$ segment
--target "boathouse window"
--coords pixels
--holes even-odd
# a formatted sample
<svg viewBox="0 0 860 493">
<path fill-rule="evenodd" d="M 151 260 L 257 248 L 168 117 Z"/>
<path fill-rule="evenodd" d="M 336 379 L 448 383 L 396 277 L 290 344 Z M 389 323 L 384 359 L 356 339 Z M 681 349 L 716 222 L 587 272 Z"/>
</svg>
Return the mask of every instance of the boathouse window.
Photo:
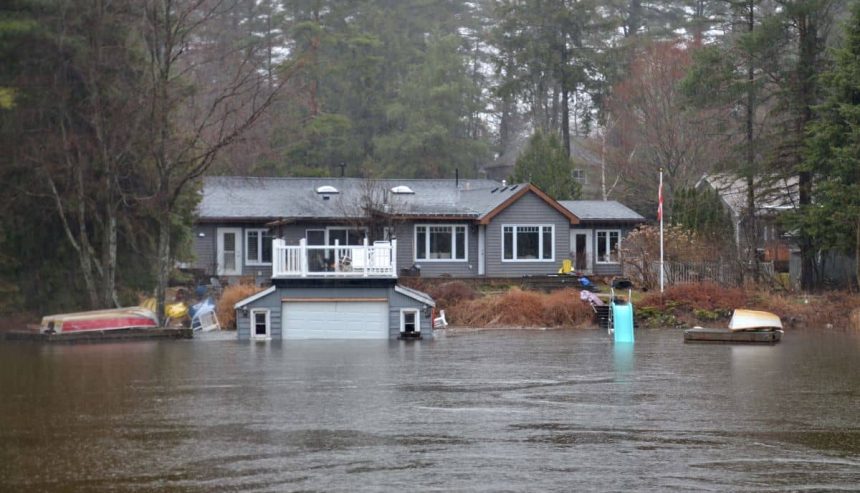
<svg viewBox="0 0 860 493">
<path fill-rule="evenodd" d="M 401 314 L 400 321 L 400 333 L 416 333 L 420 332 L 419 311 L 416 309 L 402 309 L 400 313 Z"/>
<path fill-rule="evenodd" d="M 415 225 L 415 259 L 423 261 L 466 261 L 468 243 L 466 226 L 462 225 Z"/>
<path fill-rule="evenodd" d="M 554 225 L 502 225 L 503 250 L 502 255 L 502 261 L 508 262 L 529 261 L 554 261 Z"/>
<path fill-rule="evenodd" d="M 596 230 L 597 246 L 597 263 L 619 263 L 619 256 L 618 251 L 620 243 L 620 230 Z"/>
<path fill-rule="evenodd" d="M 270 314 L 269 310 L 263 309 L 255 309 L 250 311 L 251 337 L 257 339 L 266 339 L 270 337 Z"/>
<path fill-rule="evenodd" d="M 245 231 L 246 245 L 246 265 L 268 265 L 272 263 L 272 242 L 273 238 L 270 232 L 266 229 L 249 229 Z"/>
</svg>

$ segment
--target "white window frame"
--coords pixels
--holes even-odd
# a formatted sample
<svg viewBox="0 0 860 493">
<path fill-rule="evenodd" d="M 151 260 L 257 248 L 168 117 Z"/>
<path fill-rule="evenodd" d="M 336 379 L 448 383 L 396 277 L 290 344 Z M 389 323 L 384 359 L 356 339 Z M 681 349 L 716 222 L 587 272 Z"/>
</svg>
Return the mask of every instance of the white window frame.
<svg viewBox="0 0 860 493">
<path fill-rule="evenodd" d="M 500 231 L 500 251 L 501 261 L 507 263 L 523 263 L 546 262 L 554 262 L 556 251 L 556 237 L 554 224 L 502 224 Z M 541 255 L 543 254 L 543 227 L 551 227 L 551 239 L 552 245 L 551 254 L 551 258 L 525 259 L 515 259 L 517 250 L 517 230 L 522 227 L 539 227 L 538 237 L 539 236 L 538 250 Z M 514 259 L 505 259 L 505 251 L 504 234 L 507 227 L 514 227 L 513 236 L 513 242 L 512 246 Z"/>
<path fill-rule="evenodd" d="M 356 231 L 364 233 L 364 238 L 368 238 L 368 228 L 366 227 L 334 226 L 327 226 L 325 229 L 325 241 L 327 246 L 332 246 L 334 245 L 329 245 L 330 241 L 330 231 L 347 231 L 347 236 L 349 231 Z M 357 245 L 346 245 L 349 246 L 360 246 L 361 244 Z"/>
<path fill-rule="evenodd" d="M 421 328 L 420 326 L 421 310 L 416 308 L 404 308 L 400 310 L 400 332 L 401 334 L 405 333 L 405 313 L 415 313 L 415 333 L 420 335 Z"/>
<path fill-rule="evenodd" d="M 427 223 L 415 224 L 413 230 L 413 257 L 415 262 L 440 262 L 449 263 L 451 262 L 464 263 L 468 262 L 469 256 L 469 228 L 468 224 L 460 223 L 439 223 L 435 224 Z M 425 255 L 429 255 L 430 251 L 430 233 L 429 228 L 434 227 L 445 227 L 451 229 L 451 244 L 452 259 L 444 259 L 418 258 L 418 228 L 423 227 L 428 228 L 425 237 Z M 455 258 L 458 253 L 455 236 L 455 228 L 462 227 L 464 231 L 464 250 L 462 259 Z"/>
<path fill-rule="evenodd" d="M 605 265 L 616 265 L 621 263 L 620 258 L 620 249 L 622 241 L 621 229 L 598 229 L 594 231 L 595 245 L 594 255 L 595 259 L 595 263 Z M 604 261 L 600 259 L 599 250 L 599 233 L 606 233 L 605 239 L 607 252 L 611 252 L 610 248 L 610 237 L 611 233 L 617 233 L 618 237 L 618 241 L 616 249 L 618 253 L 618 261 Z"/>
<path fill-rule="evenodd" d="M 272 265 L 272 262 L 266 262 L 262 261 L 263 243 L 263 236 L 267 234 L 273 238 L 275 237 L 270 234 L 268 228 L 250 228 L 245 230 L 244 236 L 245 265 L 252 266 L 268 266 Z M 255 232 L 258 234 L 257 255 L 257 260 L 253 260 L 249 259 L 248 238 L 250 232 Z M 272 251 L 272 255 L 274 255 L 274 251 Z"/>
<path fill-rule="evenodd" d="M 267 340 L 271 339 L 271 314 L 269 309 L 257 308 L 249 310 L 249 326 L 251 339 L 260 340 Z M 256 335 L 256 320 L 255 316 L 260 313 L 265 314 L 266 331 L 265 335 Z"/>
</svg>

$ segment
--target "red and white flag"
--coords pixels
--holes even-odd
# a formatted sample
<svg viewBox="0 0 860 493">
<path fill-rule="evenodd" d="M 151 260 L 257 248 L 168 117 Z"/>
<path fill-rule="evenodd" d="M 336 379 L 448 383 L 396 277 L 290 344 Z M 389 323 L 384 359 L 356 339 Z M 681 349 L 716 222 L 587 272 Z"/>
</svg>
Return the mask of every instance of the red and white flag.
<svg viewBox="0 0 860 493">
<path fill-rule="evenodd" d="M 662 174 L 661 178 L 658 191 L 658 202 L 657 217 L 658 221 L 662 221 L 663 217 L 663 193 Z"/>
</svg>

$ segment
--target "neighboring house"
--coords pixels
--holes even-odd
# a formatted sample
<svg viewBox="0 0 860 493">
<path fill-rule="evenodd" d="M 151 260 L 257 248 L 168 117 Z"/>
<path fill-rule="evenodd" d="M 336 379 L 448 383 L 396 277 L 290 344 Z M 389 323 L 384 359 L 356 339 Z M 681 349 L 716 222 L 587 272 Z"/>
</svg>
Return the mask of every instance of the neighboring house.
<svg viewBox="0 0 860 493">
<path fill-rule="evenodd" d="M 210 177 L 205 179 L 195 227 L 194 267 L 207 274 L 233 280 L 244 277 L 265 285 L 273 276 L 273 238 L 281 238 L 286 246 L 297 246 L 302 239 L 310 246 L 359 246 L 365 241 L 397 239 L 396 260 L 397 275 L 406 270 L 424 277 L 515 277 L 555 273 L 564 259 L 579 257 L 583 272 L 605 275 L 622 274 L 616 251 L 620 240 L 642 217 L 617 202 L 576 201 L 557 202 L 531 184 L 504 185 L 490 180 L 369 180 L 350 178 L 278 178 Z M 332 258 L 313 258 L 318 263 L 331 262 Z"/>
<path fill-rule="evenodd" d="M 779 225 L 779 215 L 795 208 L 798 201 L 797 177 L 793 177 L 789 179 L 777 178 L 766 180 L 756 179 L 756 216 L 758 234 L 753 245 L 761 256 L 762 260 L 788 263 L 791 246 L 790 237 Z M 747 241 L 743 236 L 742 232 L 748 219 L 747 208 L 747 184 L 745 179 L 728 173 L 710 175 L 706 174 L 697 182 L 696 188 L 700 190 L 709 188 L 717 192 L 720 199 L 730 214 L 733 227 L 733 237 L 739 249 Z"/>
<path fill-rule="evenodd" d="M 560 201 L 561 204 L 579 218 L 579 224 L 571 227 L 570 255 L 573 260 L 573 267 L 576 271 L 598 275 L 614 275 L 619 273 L 618 244 L 634 228 L 645 221 L 645 218 L 631 209 L 616 201 L 580 200 L 578 201 Z"/>
</svg>

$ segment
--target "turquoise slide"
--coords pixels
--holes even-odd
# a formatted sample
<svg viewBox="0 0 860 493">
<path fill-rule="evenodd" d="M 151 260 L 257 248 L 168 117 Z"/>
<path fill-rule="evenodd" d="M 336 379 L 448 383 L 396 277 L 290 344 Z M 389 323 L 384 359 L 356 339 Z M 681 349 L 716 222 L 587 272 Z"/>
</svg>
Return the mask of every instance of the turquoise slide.
<svg viewBox="0 0 860 493">
<path fill-rule="evenodd" d="M 611 305 L 614 331 L 614 341 L 617 343 L 634 343 L 634 338 L 633 309 L 633 305 L 629 302 L 622 304 L 616 304 L 614 301 Z"/>
</svg>

